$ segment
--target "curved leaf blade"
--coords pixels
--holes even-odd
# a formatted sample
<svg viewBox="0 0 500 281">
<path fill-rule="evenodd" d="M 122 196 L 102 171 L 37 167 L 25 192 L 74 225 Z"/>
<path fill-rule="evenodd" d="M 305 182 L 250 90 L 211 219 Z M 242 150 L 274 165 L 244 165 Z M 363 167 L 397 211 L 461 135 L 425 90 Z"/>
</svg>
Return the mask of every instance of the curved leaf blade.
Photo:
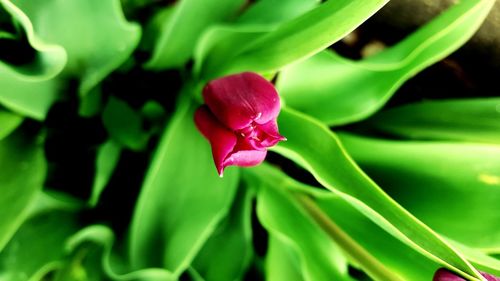
<svg viewBox="0 0 500 281">
<path fill-rule="evenodd" d="M 209 78 L 245 71 L 252 71 L 264 73 L 269 73 L 277 70 L 293 62 L 305 59 L 326 48 L 346 35 L 353 30 L 389 1 L 387 0 L 340 0 L 335 1 L 328 1 L 299 17 L 278 26 L 275 30 L 261 35 L 252 42 L 241 42 L 242 48 L 234 53 L 230 53 L 210 65 L 206 65 L 202 71 L 202 77 Z"/>
<path fill-rule="evenodd" d="M 310 171 L 321 184 L 344 199 L 381 227 L 416 250 L 430 258 L 464 275 L 473 280 L 482 280 L 479 274 L 461 254 L 456 251 L 432 230 L 399 205 L 385 193 L 369 178 L 364 174 L 343 149 L 338 139 L 327 127 L 316 120 L 285 107 L 279 118 L 280 131 L 289 140 L 274 147 L 275 151 L 293 160 Z"/>
<path fill-rule="evenodd" d="M 320 120 L 330 125 L 341 125 L 361 120 L 369 116 L 381 108 L 401 85 L 412 76 L 433 63 L 442 59 L 457 49 L 471 37 L 479 27 L 491 9 L 495 1 L 488 0 L 484 1 L 469 0 L 460 2 L 393 47 L 389 48 L 374 56 L 360 61 L 350 61 L 332 52 L 326 51 L 300 63 L 288 67 L 281 73 L 278 82 L 278 89 L 288 105 Z"/>
<path fill-rule="evenodd" d="M 461 141 L 491 143 L 500 143 L 500 98 L 485 98 L 483 99 L 469 99 L 428 101 L 406 105 L 378 113 L 366 121 L 366 124 L 378 131 L 401 137 L 412 139 L 454 140 Z"/>
<path fill-rule="evenodd" d="M 203 245 L 214 231 L 217 225 L 228 212 L 236 190 L 238 179 L 238 170 L 228 170 L 222 179 L 218 177 L 213 162 L 209 145 L 195 128 L 193 119 L 194 107 L 184 104 L 176 113 L 164 134 L 146 177 L 136 208 L 131 228 L 130 247 L 131 262 L 134 268 L 161 267 L 168 269 L 177 277 L 189 266 Z"/>
<path fill-rule="evenodd" d="M 20 129 L 8 137 L 0 141 L 0 185 L 2 189 L 0 196 L 0 212 L 2 215 L 2 220 L 0 220 L 0 250 L 4 247 L 22 223 L 26 216 L 31 202 L 35 199 L 37 194 L 41 189 L 45 178 L 46 166 L 42 148 L 36 137 L 24 135 Z"/>
</svg>

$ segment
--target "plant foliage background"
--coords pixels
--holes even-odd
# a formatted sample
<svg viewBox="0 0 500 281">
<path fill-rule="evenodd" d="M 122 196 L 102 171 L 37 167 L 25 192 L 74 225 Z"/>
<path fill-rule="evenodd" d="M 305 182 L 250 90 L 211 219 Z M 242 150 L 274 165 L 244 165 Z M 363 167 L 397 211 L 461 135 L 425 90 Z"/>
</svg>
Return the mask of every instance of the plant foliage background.
<svg viewBox="0 0 500 281">
<path fill-rule="evenodd" d="M 259 0 L 182 0 L 173 2 L 149 0 L 0 0 L 0 280 L 287 280 L 431 280 L 436 269 L 444 267 L 470 280 L 482 280 L 478 270 L 500 276 L 500 98 L 458 98 L 451 93 L 443 93 L 444 99 L 385 106 L 401 86 L 414 75 L 457 50 L 476 32 L 496 1 L 492 0 L 461 0 L 405 38 L 375 54 L 357 60 L 343 56 L 330 48 L 382 8 L 389 0 Z M 275 147 L 267 162 L 255 168 L 229 168 L 222 179 L 218 177 L 212 162 L 210 147 L 193 125 L 193 111 L 201 102 L 201 88 L 210 79 L 245 71 L 257 72 L 274 81 L 284 104 L 279 120 L 280 132 L 289 139 Z"/>
</svg>

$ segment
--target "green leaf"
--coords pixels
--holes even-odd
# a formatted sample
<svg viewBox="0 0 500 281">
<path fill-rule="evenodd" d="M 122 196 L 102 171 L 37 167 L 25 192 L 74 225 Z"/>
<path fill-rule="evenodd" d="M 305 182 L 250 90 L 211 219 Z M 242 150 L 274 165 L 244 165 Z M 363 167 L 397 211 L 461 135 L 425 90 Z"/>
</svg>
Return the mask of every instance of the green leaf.
<svg viewBox="0 0 500 281">
<path fill-rule="evenodd" d="M 326 48 L 346 35 L 358 26 L 389 1 L 387 0 L 339 0 L 324 2 L 318 7 L 292 20 L 282 24 L 273 31 L 263 34 L 252 41 L 243 41 L 239 43 L 240 48 L 236 48 L 231 52 L 210 60 L 211 63 L 203 66 L 201 76 L 205 78 L 210 78 L 243 71 L 252 71 L 264 73 L 269 73 L 277 70 L 293 62 L 305 59 Z"/>
<path fill-rule="evenodd" d="M 117 165 L 120 158 L 122 147 L 111 140 L 109 140 L 98 148 L 96 163 L 96 172 L 92 189 L 92 193 L 91 197 L 89 201 L 90 206 L 95 206 L 98 202 L 100 196 L 110 179 Z"/>
<path fill-rule="evenodd" d="M 81 82 L 79 89 L 80 93 L 85 94 L 95 86 L 111 72 L 125 62 L 139 43 L 141 32 L 139 25 L 127 22 L 122 11 L 120 0 L 98 0 L 76 1 L 53 0 L 47 1 L 11 0 L 12 3 L 24 11 L 33 24 L 34 31 L 43 41 L 60 45 L 65 49 L 68 55 L 68 62 L 64 71 L 64 76 L 79 77 Z"/>
<path fill-rule="evenodd" d="M 343 149 L 337 137 L 325 125 L 314 119 L 285 107 L 279 118 L 280 131 L 288 140 L 275 147 L 275 151 L 293 160 L 307 169 L 325 187 L 340 196 L 381 227 L 419 252 L 451 269 L 473 280 L 480 280 L 480 275 L 463 257 L 460 253 L 453 250 L 444 240 L 428 227 L 399 205 L 385 193 L 369 178 L 364 174 Z"/>
<path fill-rule="evenodd" d="M 21 79 L 34 81 L 47 80 L 54 77 L 61 72 L 65 65 L 67 60 L 66 51 L 60 46 L 46 43 L 43 39 L 35 30 L 32 23 L 25 13 L 8 0 L 0 0 L 0 8 L 2 8 L 9 13 L 11 17 L 17 21 L 25 33 L 29 43 L 36 53 L 33 63 L 25 65 L 16 66 L 0 62 L 0 72 L 6 72 Z"/>
<path fill-rule="evenodd" d="M 127 103 L 111 96 L 102 114 L 103 123 L 113 140 L 132 150 L 140 150 L 144 148 L 148 140 L 148 135 L 142 130 L 142 120 L 139 114 L 132 109 Z"/>
<path fill-rule="evenodd" d="M 274 186 L 266 185 L 264 182 L 258 191 L 257 198 L 257 212 L 259 220 L 269 233 L 271 238 L 277 240 L 278 244 L 288 245 L 288 249 L 295 254 L 290 254 L 298 258 L 297 265 L 300 269 L 301 276 L 305 280 L 311 281 L 332 280 L 353 280 L 348 277 L 346 257 L 342 254 L 341 250 L 328 236 L 294 200 L 292 195 Z M 284 259 L 291 259 L 290 255 L 286 255 Z"/>
<path fill-rule="evenodd" d="M 271 234 L 268 241 L 268 248 L 265 263 L 266 267 L 265 268 L 266 280 L 281 281 L 305 281 L 300 264 L 300 259 L 295 246 L 291 243 L 287 243 L 287 241 Z"/>
<path fill-rule="evenodd" d="M 196 44 L 203 31 L 209 26 L 223 21 L 236 13 L 236 12 L 243 4 L 242 0 L 184 0 L 179 2 L 172 15 L 166 18 L 161 29 L 154 49 L 152 58 L 146 65 L 147 68 L 154 69 L 162 69 L 166 68 L 179 67 L 186 63 L 192 55 Z"/>
<path fill-rule="evenodd" d="M 251 203 L 253 196 L 250 191 L 241 186 L 239 189 L 235 199 L 227 217 L 223 220 L 213 234 L 200 251 L 193 263 L 193 267 L 196 269 L 197 273 L 203 277 L 203 280 L 212 281 L 226 281 L 241 280 L 243 274 L 249 265 L 250 259 L 253 253 L 252 244 L 251 213 Z"/>
<path fill-rule="evenodd" d="M 5 248 L 0 255 L 0 280 L 19 281 L 25 281 L 30 277 L 37 274 L 47 264 L 59 261 L 65 257 L 64 241 L 71 235 L 77 231 L 78 227 L 75 212 L 66 210 L 58 210 L 42 211 L 25 221 Z"/>
<path fill-rule="evenodd" d="M 28 207 L 35 197 L 36 194 L 41 190 L 46 171 L 46 166 L 41 145 L 38 138 L 33 136 L 23 134 L 23 130 L 19 129 L 14 133 L 0 142 L 0 184 L 2 188 L 2 192 L 0 195 L 0 212 L 2 215 L 0 222 L 0 251 L 1 251 L 22 223 L 27 214 Z"/>
<path fill-rule="evenodd" d="M 500 248 L 500 196 L 500 146 L 462 143 L 394 141 L 379 139 L 373 139 L 347 134 L 340 134 L 340 138 L 346 149 L 369 176 L 373 179 L 394 199 L 418 218 L 438 232 L 448 237 L 471 247 L 480 248 Z"/>
<path fill-rule="evenodd" d="M 382 107 L 393 94 L 406 80 L 433 63 L 442 59 L 457 49 L 471 37 L 479 27 L 490 10 L 495 1 L 491 0 L 481 1 L 463 0 L 393 47 L 389 48 L 374 56 L 360 61 L 351 61 L 341 57 L 329 51 L 318 54 L 310 59 L 286 68 L 280 75 L 278 83 L 278 88 L 287 105 L 306 113 L 330 125 L 339 125 L 361 120 L 372 114 Z"/>
<path fill-rule="evenodd" d="M 13 66 L 0 61 L 0 103 L 11 110 L 25 116 L 40 120 L 44 119 L 50 107 L 57 97 L 57 89 L 60 83 L 52 79 L 61 72 L 65 65 L 67 60 L 66 52 L 61 46 L 48 44 L 44 41 L 34 29 L 32 23 L 24 12 L 7 0 L 0 0 L 0 8 L 4 8 L 20 25 L 26 34 L 29 43 L 36 53 L 33 63 L 21 66 Z"/>
<path fill-rule="evenodd" d="M 238 179 L 238 169 L 228 169 L 223 178 L 219 178 L 213 163 L 209 144 L 195 128 L 193 119 L 194 107 L 184 104 L 179 106 L 161 140 L 147 174 L 136 208 L 131 228 L 130 245 L 131 260 L 134 268 L 161 267 L 171 271 L 177 277 L 189 266 L 199 251 L 214 231 L 219 223 L 229 211 L 236 190 Z"/>
<path fill-rule="evenodd" d="M 486 98 L 482 99 L 471 99 L 428 101 L 406 105 L 378 113 L 371 118 L 367 120 L 366 124 L 379 131 L 393 135 L 413 139 L 455 140 L 462 141 L 493 143 L 500 143 L 500 98 Z"/>
<path fill-rule="evenodd" d="M 126 262 L 121 259 L 117 252 L 113 251 L 114 237 L 113 232 L 108 227 L 100 225 L 92 225 L 83 229 L 68 239 L 66 246 L 69 258 L 56 275 L 56 281 L 76 280 L 89 281 L 111 280 L 116 281 L 173 281 L 177 280 L 168 270 L 157 268 L 151 268 L 134 271 L 130 271 Z"/>
<path fill-rule="evenodd" d="M 320 4 L 320 0 L 289 0 L 285 1 L 277 0 L 261 0 L 251 5 L 237 20 L 235 24 L 242 25 L 250 24 L 255 25 L 275 25 L 295 18 L 314 8 Z"/>
<path fill-rule="evenodd" d="M 16 129 L 22 123 L 23 119 L 22 117 L 14 113 L 13 113 L 3 110 L 0 109 L 0 141 L 6 137 Z"/>
<path fill-rule="evenodd" d="M 335 240 L 342 249 L 344 254 L 349 257 L 349 261 L 352 266 L 358 267 L 372 276 L 374 280 L 396 280 L 415 281 L 420 280 L 424 281 L 432 279 L 434 272 L 438 269 L 439 265 L 416 251 L 393 236 L 374 223 L 341 197 L 327 190 L 314 187 L 297 182 L 280 171 L 265 164 L 248 171 L 262 180 L 266 185 L 282 190 L 287 193 L 295 195 L 293 199 L 302 205 L 301 207 L 306 210 L 311 209 L 310 214 L 321 225 L 327 226 L 325 220 L 328 219 L 341 230 L 323 228 L 329 233 L 331 239 Z M 276 249 L 282 253 L 282 257 L 272 257 L 277 260 L 271 262 L 277 266 L 292 267 L 298 258 L 293 258 L 291 246 L 279 242 L 277 247 L 287 249 Z M 306 205 L 303 199 L 304 195 L 309 195 L 312 199 Z M 311 201 L 318 206 L 310 209 Z M 283 271 L 277 268 L 276 276 Z M 269 267 L 270 274 L 276 270 Z M 269 252 L 266 259 L 270 259 L 271 252 Z M 285 257 L 289 261 L 281 262 Z M 332 234 L 332 230 L 338 233 Z M 401 257 L 396 259 L 393 257 Z"/>
</svg>

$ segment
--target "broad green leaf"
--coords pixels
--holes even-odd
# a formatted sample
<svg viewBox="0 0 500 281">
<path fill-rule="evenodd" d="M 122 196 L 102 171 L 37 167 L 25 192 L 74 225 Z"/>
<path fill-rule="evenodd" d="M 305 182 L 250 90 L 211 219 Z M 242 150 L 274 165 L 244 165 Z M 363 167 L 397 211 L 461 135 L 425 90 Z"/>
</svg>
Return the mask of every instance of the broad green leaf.
<svg viewBox="0 0 500 281">
<path fill-rule="evenodd" d="M 64 241 L 78 230 L 77 219 L 75 212 L 66 210 L 51 210 L 41 212 L 25 221 L 7 245 L 0 255 L 0 280 L 19 281 L 24 281 L 38 272 L 47 264 L 59 261 L 65 257 Z"/>
<path fill-rule="evenodd" d="M 96 172 L 92 189 L 92 193 L 91 198 L 89 202 L 90 206 L 95 206 L 98 202 L 100 196 L 105 187 L 109 181 L 117 165 L 120 158 L 122 147 L 111 140 L 109 140 L 98 148 L 96 163 Z"/>
<path fill-rule="evenodd" d="M 0 221 L 0 251 L 1 251 L 22 223 L 27 214 L 28 207 L 35 197 L 37 193 L 41 190 L 46 171 L 46 166 L 39 138 L 35 136 L 24 134 L 21 128 L 0 142 L 0 185 L 1 189 L 0 198 L 0 213 L 3 217 Z"/>
<path fill-rule="evenodd" d="M 313 187 L 297 182 L 271 166 L 263 165 L 248 171 L 258 177 L 268 185 L 295 195 L 294 200 L 301 204 L 304 209 L 308 208 L 297 194 L 308 195 L 313 199 L 324 215 L 341 229 L 339 233 L 344 232 L 354 243 L 349 242 L 348 239 L 338 239 L 340 246 L 352 265 L 360 268 L 368 273 L 372 272 L 374 280 L 386 280 L 425 281 L 431 279 L 435 271 L 439 268 L 437 264 L 394 237 L 370 220 L 350 204 L 330 191 Z M 280 247 L 285 247 L 289 249 L 277 249 L 281 252 L 289 252 L 285 256 L 288 260 L 286 264 L 294 263 L 295 258 L 291 255 L 292 249 L 283 243 L 279 243 Z M 279 256 L 274 258 L 278 260 L 272 262 L 278 266 L 281 264 Z M 365 251 L 361 251 L 356 248 L 361 247 Z"/>
<path fill-rule="evenodd" d="M 371 118 L 366 122 L 371 128 L 400 137 L 404 137 L 412 139 L 423 139 L 452 140 L 489 143 L 500 143 L 500 98 L 486 98 L 482 99 L 471 99 L 428 101 L 406 105 L 378 113 Z"/>
<path fill-rule="evenodd" d="M 35 60 L 31 64 L 20 66 L 13 66 L 0 61 L 0 103 L 11 110 L 25 116 L 40 120 L 44 119 L 50 107 L 57 97 L 57 90 L 60 84 L 52 78 L 59 74 L 65 66 L 67 59 L 66 53 L 64 49 L 57 45 L 48 44 L 36 33 L 31 22 L 24 12 L 7 0 L 0 0 L 0 8 L 4 8 L 20 25 L 26 34 L 29 43 L 36 52 Z"/>
<path fill-rule="evenodd" d="M 227 217 L 223 220 L 210 238 L 203 247 L 193 263 L 193 266 L 202 279 L 208 281 L 226 281 L 241 280 L 248 266 L 253 253 L 252 246 L 251 211 L 253 194 L 241 185 Z"/>
<path fill-rule="evenodd" d="M 179 67 L 186 63 L 192 55 L 196 44 L 203 31 L 209 26 L 223 21 L 234 15 L 243 4 L 243 0 L 183 0 L 178 3 L 171 16 L 166 17 L 157 39 L 151 60 L 145 66 L 151 69 L 162 69 L 166 68 Z"/>
<path fill-rule="evenodd" d="M 500 248 L 500 179 L 500 146 L 463 143 L 400 141 L 367 138 L 348 134 L 340 134 L 340 138 L 346 149 L 369 176 L 383 188 L 394 199 L 418 218 L 438 232 L 446 236 L 471 247 L 482 248 Z"/>
<path fill-rule="evenodd" d="M 22 117 L 14 113 L 13 113 L 3 110 L 0 109 L 0 141 L 6 137 L 16 129 L 22 123 L 23 119 Z"/>
<path fill-rule="evenodd" d="M 66 246 L 69 258 L 56 275 L 56 281 L 65 281 L 80 275 L 80 278 L 75 280 L 90 281 L 110 280 L 117 281 L 176 281 L 172 274 L 167 270 L 159 268 L 151 268 L 134 271 L 129 270 L 126 261 L 121 260 L 117 253 L 113 251 L 114 237 L 113 232 L 108 227 L 101 225 L 92 225 L 83 229 L 68 239 Z"/>
<path fill-rule="evenodd" d="M 239 25 L 253 24 L 251 25 L 275 25 L 292 19 L 312 9 L 320 4 L 320 0 L 288 0 L 284 1 L 278 0 L 261 0 L 251 5 L 235 22 Z"/>
<path fill-rule="evenodd" d="M 139 114 L 132 109 L 127 103 L 111 96 L 102 114 L 103 123 L 113 140 L 132 150 L 140 150 L 144 148 L 147 143 L 148 136 L 142 128 L 142 120 Z"/>
<path fill-rule="evenodd" d="M 463 0 L 396 45 L 387 49 L 376 55 L 360 61 L 350 61 L 330 51 L 323 52 L 307 60 L 291 66 L 281 72 L 278 83 L 278 88 L 287 105 L 306 113 L 330 125 L 339 125 L 361 120 L 372 114 L 382 107 L 392 95 L 406 80 L 433 63 L 442 59 L 457 49 L 470 38 L 479 27 L 495 2 L 494 0 L 477 1 L 473 0 Z"/>
<path fill-rule="evenodd" d="M 211 78 L 231 73 L 250 71 L 265 73 L 276 71 L 289 64 L 309 57 L 326 48 L 346 35 L 358 26 L 389 1 L 387 0 L 338 0 L 324 2 L 319 6 L 297 18 L 282 24 L 274 30 L 261 36 L 250 42 L 240 42 L 240 47 L 222 57 L 210 60 L 211 64 L 202 66 L 202 77 Z"/>
<path fill-rule="evenodd" d="M 448 238 L 448 242 L 465 255 L 470 262 L 478 269 L 498 276 L 500 275 L 500 259 L 494 257 L 493 255 L 495 252 L 499 252 L 498 249 L 487 249 L 490 250 L 497 250 L 490 254 L 490 255 L 483 250 L 475 249 L 462 244 L 452 240 Z"/>
<path fill-rule="evenodd" d="M 32 23 L 24 11 L 23 11 L 17 7 L 8 0 L 0 0 L 0 9 L 2 8 L 9 13 L 12 18 L 16 20 L 22 28 L 27 38 L 30 45 L 36 53 L 33 63 L 26 65 L 15 66 L 0 61 L 0 73 L 4 76 L 4 72 L 9 73 L 27 81 L 35 81 L 46 80 L 52 78 L 61 72 L 65 65 L 67 58 L 65 50 L 61 46 L 57 45 L 49 44 L 43 40 L 39 34 L 35 30 Z"/>
<path fill-rule="evenodd" d="M 306 12 L 319 5 L 318 0 L 290 0 L 286 1 L 266 0 L 262 0 L 252 4 L 237 20 L 234 24 L 216 25 L 208 29 L 204 32 L 199 41 L 194 52 L 195 64 L 194 70 L 198 75 L 203 65 L 209 65 L 213 63 L 218 63 L 216 59 L 225 58 L 228 53 L 234 52 L 235 48 L 242 48 L 260 36 L 275 29 L 280 23 L 288 21 Z M 215 60 L 215 62 L 210 61 Z"/>
<path fill-rule="evenodd" d="M 473 280 L 481 280 L 480 275 L 464 258 L 444 241 L 441 237 L 403 208 L 377 186 L 370 178 L 366 176 L 343 149 L 338 138 L 325 125 L 314 119 L 285 107 L 282 111 L 279 119 L 280 131 L 288 140 L 275 147 L 275 151 L 293 160 L 305 168 L 325 187 L 341 197 L 378 225 L 419 252 L 449 268 L 454 270 Z"/>
<path fill-rule="evenodd" d="M 196 129 L 193 120 L 194 108 L 185 104 L 179 106 L 161 140 L 147 174 L 136 208 L 131 228 L 130 245 L 130 252 L 133 268 L 161 267 L 171 271 L 177 277 L 189 266 L 199 251 L 228 212 L 236 190 L 238 178 L 238 169 L 228 169 L 223 178 L 219 178 L 213 163 L 209 144 Z"/>
<path fill-rule="evenodd" d="M 292 243 L 288 243 L 284 240 L 281 240 L 273 235 L 270 235 L 268 248 L 265 263 L 265 268 L 266 280 L 281 281 L 303 281 L 305 280 L 303 276 L 300 264 L 300 259 Z"/>
<path fill-rule="evenodd" d="M 80 93 L 85 94 L 111 72 L 125 62 L 139 43 L 141 32 L 139 25 L 127 22 L 121 8 L 120 0 L 98 0 L 76 1 L 56 0 L 40 1 L 18 0 L 11 0 L 11 2 L 24 12 L 33 24 L 34 31 L 43 41 L 60 45 L 65 49 L 68 55 L 68 62 L 64 71 L 64 76 L 76 77 L 80 78 Z"/>
<path fill-rule="evenodd" d="M 289 245 L 289 250 L 294 252 L 298 258 L 297 265 L 300 269 L 301 275 L 303 279 L 308 281 L 335 280 L 352 280 L 348 275 L 346 257 L 342 254 L 341 250 L 328 236 L 293 199 L 292 195 L 281 190 L 273 186 L 266 186 L 264 182 L 258 191 L 257 198 L 257 212 L 259 220 L 269 233 L 272 238 L 278 240 L 282 244 Z M 290 259 L 290 256 L 285 256 L 284 259 Z"/>
</svg>

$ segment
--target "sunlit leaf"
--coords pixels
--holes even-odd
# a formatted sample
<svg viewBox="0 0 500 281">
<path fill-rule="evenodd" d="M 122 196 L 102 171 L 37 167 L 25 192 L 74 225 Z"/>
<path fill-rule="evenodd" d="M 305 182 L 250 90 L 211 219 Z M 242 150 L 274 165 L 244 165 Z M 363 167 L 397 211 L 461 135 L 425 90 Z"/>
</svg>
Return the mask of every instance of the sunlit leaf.
<svg viewBox="0 0 500 281">
<path fill-rule="evenodd" d="M 346 149 L 354 159 L 390 196 L 429 226 L 448 237 L 472 247 L 481 248 L 500 248 L 500 203 L 500 168 L 500 146 L 463 143 L 393 141 L 381 139 L 375 139 L 346 134 L 340 134 L 340 138 Z"/>
<path fill-rule="evenodd" d="M 24 12 L 33 24 L 34 31 L 43 41 L 63 46 L 68 55 L 68 62 L 64 70 L 64 75 L 80 79 L 80 91 L 83 95 L 90 90 L 112 71 L 125 62 L 139 43 L 141 32 L 139 25 L 125 21 L 119 0 L 98 0 L 76 1 L 53 0 L 47 1 L 11 0 L 11 2 Z"/>
<path fill-rule="evenodd" d="M 163 267 L 173 272 L 175 276 L 179 276 L 191 263 L 203 245 L 214 231 L 219 223 L 228 212 L 237 187 L 238 174 L 236 169 L 229 169 L 225 173 L 223 178 L 219 178 L 213 163 L 210 147 L 208 143 L 195 128 L 193 118 L 194 108 L 187 106 L 183 106 L 177 111 L 162 138 L 147 174 L 135 211 L 130 237 L 131 259 L 134 268 L 157 267 Z"/>
<path fill-rule="evenodd" d="M 352 280 L 348 275 L 346 258 L 339 247 L 328 236 L 296 202 L 294 202 L 292 195 L 285 192 L 273 186 L 265 186 L 265 184 L 258 190 L 257 203 L 257 213 L 260 221 L 270 234 L 271 239 L 275 239 L 278 244 L 288 245 L 288 250 L 294 253 L 286 256 L 282 259 L 290 259 L 294 256 L 298 259 L 295 265 L 300 269 L 300 275 L 305 280 L 311 281 L 332 280 Z"/>
<path fill-rule="evenodd" d="M 76 280 L 95 281 L 103 280 L 124 281 L 172 281 L 176 280 L 170 272 L 164 269 L 158 268 L 151 268 L 134 271 L 130 271 L 126 262 L 119 256 L 113 251 L 114 237 L 113 232 L 108 227 L 101 225 L 92 225 L 83 229 L 68 239 L 66 246 L 68 253 L 68 257 L 66 262 L 56 274 L 55 280 L 65 281 L 77 277 Z"/>
<path fill-rule="evenodd" d="M 387 49 L 376 55 L 360 61 L 350 61 L 330 51 L 326 51 L 300 63 L 290 66 L 280 73 L 278 85 L 281 94 L 288 105 L 312 116 L 330 125 L 339 125 L 361 120 L 372 114 L 382 107 L 398 88 L 408 79 L 423 69 L 445 57 L 457 49 L 473 35 L 488 14 L 495 1 L 491 0 L 480 1 L 470 0 L 463 0 L 396 45 Z"/>
<path fill-rule="evenodd" d="M 402 241 L 428 257 L 473 279 L 477 279 L 479 275 L 475 269 L 465 260 L 461 254 L 453 250 L 442 238 L 403 208 L 385 193 L 369 178 L 364 174 L 343 149 L 337 137 L 324 125 L 318 121 L 305 115 L 288 109 L 283 109 L 279 120 L 280 132 L 289 139 L 273 149 L 300 164 L 312 173 L 321 184 L 347 201 L 381 227 Z"/>
<path fill-rule="evenodd" d="M 46 43 L 35 31 L 31 21 L 24 12 L 7 0 L 0 0 L 0 9 L 3 8 L 19 23 L 26 35 L 28 42 L 35 53 L 34 61 L 25 65 L 16 66 L 0 61 L 0 104 L 22 115 L 37 119 L 44 119 L 50 107 L 57 97 L 57 90 L 60 83 L 53 79 L 57 75 L 60 73 L 65 66 L 67 59 L 65 50 L 60 46 Z"/>
<path fill-rule="evenodd" d="M 374 129 L 397 136 L 413 139 L 422 139 L 451 140 L 492 143 L 500 143 L 500 98 L 485 98 L 483 99 L 471 99 L 428 101 L 406 105 L 378 113 L 367 121 L 367 125 Z"/>
<path fill-rule="evenodd" d="M 184 0 L 179 2 L 170 16 L 164 18 L 164 22 L 156 42 L 152 58 L 145 66 L 149 68 L 156 69 L 179 67 L 186 63 L 192 55 L 195 46 L 200 36 L 205 29 L 211 25 L 219 23 L 228 18 L 235 15 L 236 11 L 242 6 L 244 1 L 240 0 Z"/>
<path fill-rule="evenodd" d="M 226 281 L 241 280 L 243 274 L 246 270 L 253 252 L 252 248 L 251 217 L 251 201 L 254 195 L 243 187 L 239 190 L 227 217 L 223 220 L 210 238 L 203 247 L 193 263 L 193 266 L 202 279 L 208 281 Z"/>
<path fill-rule="evenodd" d="M 239 46 L 222 56 L 207 59 L 207 63 L 201 69 L 201 76 L 205 78 L 211 78 L 231 73 L 246 71 L 252 71 L 267 73 L 275 71 L 291 63 L 307 58 L 324 49 L 340 39 L 358 26 L 389 1 L 387 0 L 343 0 L 339 1 L 328 1 L 299 17 L 279 25 L 275 30 L 261 34 L 250 41 L 242 41 L 232 46 Z"/>
</svg>

